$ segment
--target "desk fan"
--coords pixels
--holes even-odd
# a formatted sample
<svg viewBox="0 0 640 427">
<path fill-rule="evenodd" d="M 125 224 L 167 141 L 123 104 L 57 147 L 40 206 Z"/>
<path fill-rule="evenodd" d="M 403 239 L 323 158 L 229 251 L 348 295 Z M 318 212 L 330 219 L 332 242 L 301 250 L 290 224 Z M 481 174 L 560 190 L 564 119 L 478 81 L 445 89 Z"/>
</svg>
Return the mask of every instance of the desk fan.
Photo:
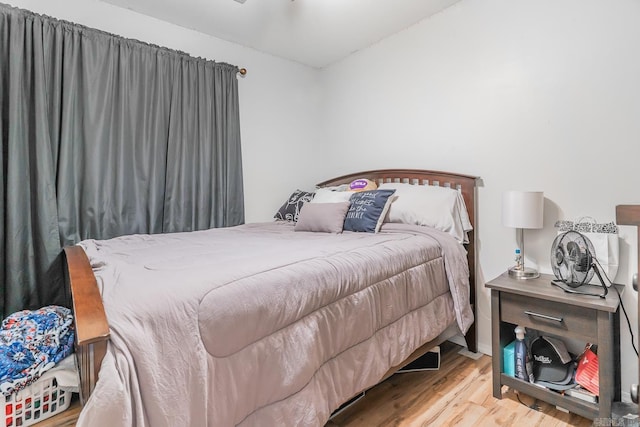
<svg viewBox="0 0 640 427">
<path fill-rule="evenodd" d="M 606 297 L 608 290 L 600 273 L 597 267 L 595 259 L 595 250 L 590 240 L 584 235 L 576 231 L 568 231 L 558 235 L 555 239 L 551 248 L 551 266 L 554 274 L 557 279 L 551 281 L 552 284 L 561 288 L 566 292 L 585 295 L 598 296 L 602 298 Z M 603 289 L 603 294 L 582 291 L 575 289 L 590 282 L 594 275 L 597 275 Z"/>
</svg>

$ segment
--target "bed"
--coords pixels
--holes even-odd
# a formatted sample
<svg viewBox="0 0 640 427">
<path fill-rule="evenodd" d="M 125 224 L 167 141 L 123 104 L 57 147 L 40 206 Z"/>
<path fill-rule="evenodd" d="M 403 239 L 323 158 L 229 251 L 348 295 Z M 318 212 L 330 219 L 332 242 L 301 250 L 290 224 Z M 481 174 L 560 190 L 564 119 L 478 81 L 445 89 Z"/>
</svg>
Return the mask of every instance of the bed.
<svg viewBox="0 0 640 427">
<path fill-rule="evenodd" d="M 248 425 L 323 425 L 342 403 L 384 379 L 453 335 L 463 332 L 470 352 L 477 349 L 475 325 L 476 219 L 475 176 L 423 170 L 375 170 L 346 175 L 320 183 L 317 187 L 333 187 L 364 177 L 379 183 L 400 183 L 446 187 L 457 190 L 463 198 L 473 230 L 468 232 L 465 247 L 445 232 L 428 227 L 404 224 L 384 224 L 379 233 L 347 233 L 337 234 L 296 232 L 291 223 L 275 222 L 185 233 L 126 236 L 105 241 L 90 240 L 64 249 L 76 328 L 76 352 L 80 374 L 82 410 L 78 425 Z"/>
</svg>

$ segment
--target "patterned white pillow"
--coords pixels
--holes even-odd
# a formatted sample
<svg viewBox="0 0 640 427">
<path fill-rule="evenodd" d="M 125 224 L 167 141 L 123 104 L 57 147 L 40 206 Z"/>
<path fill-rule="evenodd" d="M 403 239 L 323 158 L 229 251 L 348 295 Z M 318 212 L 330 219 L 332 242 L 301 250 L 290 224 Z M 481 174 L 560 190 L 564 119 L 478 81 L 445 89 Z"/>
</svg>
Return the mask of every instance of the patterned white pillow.
<svg viewBox="0 0 640 427">
<path fill-rule="evenodd" d="M 328 188 L 321 188 L 316 190 L 315 195 L 311 203 L 333 203 L 348 202 L 353 192 L 349 191 L 338 191 Z"/>
</svg>

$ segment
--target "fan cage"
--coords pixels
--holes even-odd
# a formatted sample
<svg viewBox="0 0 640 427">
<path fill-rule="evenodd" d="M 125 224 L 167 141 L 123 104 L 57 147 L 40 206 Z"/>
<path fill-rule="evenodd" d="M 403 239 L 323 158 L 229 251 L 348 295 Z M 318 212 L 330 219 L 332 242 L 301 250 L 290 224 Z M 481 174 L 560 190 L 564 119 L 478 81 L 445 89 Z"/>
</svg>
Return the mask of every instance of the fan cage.
<svg viewBox="0 0 640 427">
<path fill-rule="evenodd" d="M 566 284 L 573 287 L 577 287 L 590 282 L 594 275 L 592 264 L 595 257 L 595 251 L 592 243 L 587 237 L 576 231 L 569 231 L 559 234 L 554 240 L 550 254 L 552 270 L 556 278 Z"/>
</svg>

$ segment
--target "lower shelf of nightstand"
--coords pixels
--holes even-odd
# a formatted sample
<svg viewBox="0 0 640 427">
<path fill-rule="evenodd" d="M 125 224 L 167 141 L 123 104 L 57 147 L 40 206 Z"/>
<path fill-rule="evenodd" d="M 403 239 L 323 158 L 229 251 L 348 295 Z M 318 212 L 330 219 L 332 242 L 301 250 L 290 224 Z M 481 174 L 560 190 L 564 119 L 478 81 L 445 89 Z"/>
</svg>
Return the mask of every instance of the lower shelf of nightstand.
<svg viewBox="0 0 640 427">
<path fill-rule="evenodd" d="M 596 403 L 591 403 L 578 399 L 569 396 L 565 396 L 547 389 L 521 380 L 502 373 L 500 376 L 500 381 L 502 385 L 506 385 L 514 389 L 522 392 L 530 396 L 554 405 L 559 406 L 571 412 L 593 420 L 599 416 L 599 405 Z"/>
</svg>

